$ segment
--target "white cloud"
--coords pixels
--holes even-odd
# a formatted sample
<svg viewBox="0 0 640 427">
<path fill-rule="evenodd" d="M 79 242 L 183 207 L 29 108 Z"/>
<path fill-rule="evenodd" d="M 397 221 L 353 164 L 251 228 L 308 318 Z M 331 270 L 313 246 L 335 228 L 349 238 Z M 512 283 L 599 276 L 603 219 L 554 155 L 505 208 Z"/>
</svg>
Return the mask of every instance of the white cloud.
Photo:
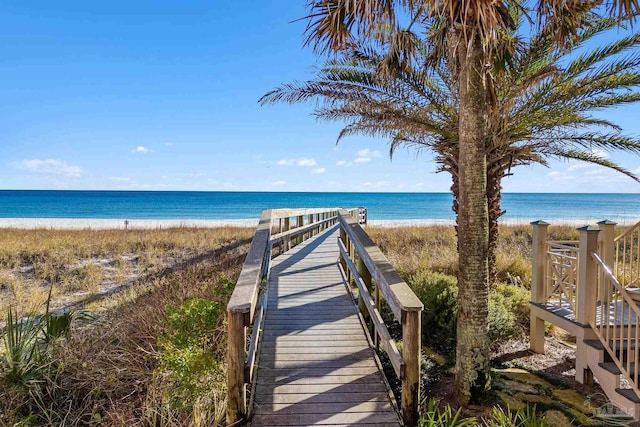
<svg viewBox="0 0 640 427">
<path fill-rule="evenodd" d="M 547 176 L 554 179 L 555 180 L 559 181 L 570 180 L 574 180 L 575 176 L 566 173 L 555 171 L 553 171 L 549 173 L 548 172 Z"/>
<path fill-rule="evenodd" d="M 296 165 L 302 167 L 312 167 L 317 165 L 316 159 L 304 158 L 299 158 L 297 159 L 281 159 L 273 162 L 274 165 L 281 166 L 292 166 Z"/>
<path fill-rule="evenodd" d="M 287 182 L 283 180 L 278 180 L 280 181 L 276 181 L 271 184 L 274 186 L 283 186 L 287 184 Z"/>
<path fill-rule="evenodd" d="M 366 163 L 371 161 L 372 159 L 369 157 L 359 157 L 354 160 L 354 163 Z"/>
<path fill-rule="evenodd" d="M 130 182 L 132 178 L 128 177 L 111 176 L 107 178 L 109 179 L 109 180 L 117 182 Z"/>
<path fill-rule="evenodd" d="M 166 142 L 165 145 L 166 146 L 170 147 L 174 145 L 172 142 Z"/>
<path fill-rule="evenodd" d="M 306 167 L 311 167 L 316 166 L 317 163 L 315 159 L 302 158 L 297 160 L 297 166 Z"/>
<path fill-rule="evenodd" d="M 589 170 L 585 172 L 585 175 L 602 175 L 608 173 L 612 171 L 602 168 L 599 168 L 595 169 Z"/>
<path fill-rule="evenodd" d="M 351 162 L 349 162 L 341 160 L 336 163 L 336 166 L 344 167 L 348 167 L 352 166 L 353 163 Z"/>
<path fill-rule="evenodd" d="M 610 157 L 608 152 L 605 151 L 601 149 L 593 149 L 591 150 L 592 154 L 604 159 L 608 159 Z"/>
<path fill-rule="evenodd" d="M 138 146 L 134 149 L 131 151 L 134 153 L 150 153 L 154 152 L 154 150 L 150 148 L 143 146 L 139 145 L 141 146 Z"/>
<path fill-rule="evenodd" d="M 70 165 L 63 161 L 55 159 L 29 159 L 27 160 L 23 160 L 19 162 L 13 163 L 13 166 L 31 172 L 52 175 L 60 175 L 70 177 L 80 177 L 84 171 L 78 166 Z"/>
<path fill-rule="evenodd" d="M 326 172 L 326 168 L 322 168 L 324 167 L 320 168 L 312 169 L 311 174 L 322 174 Z"/>
<path fill-rule="evenodd" d="M 376 158 L 381 156 L 381 154 L 379 150 L 373 150 L 373 151 L 367 148 L 365 149 L 360 150 L 357 152 L 357 156 L 363 158 Z"/>
</svg>

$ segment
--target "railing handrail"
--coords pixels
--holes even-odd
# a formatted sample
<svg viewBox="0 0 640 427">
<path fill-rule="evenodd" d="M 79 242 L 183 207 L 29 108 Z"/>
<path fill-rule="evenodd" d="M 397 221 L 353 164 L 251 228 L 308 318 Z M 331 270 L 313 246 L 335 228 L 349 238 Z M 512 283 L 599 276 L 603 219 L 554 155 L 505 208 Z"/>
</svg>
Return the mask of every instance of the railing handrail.
<svg viewBox="0 0 640 427">
<path fill-rule="evenodd" d="M 328 218 L 308 224 L 304 226 L 291 229 L 271 236 L 271 241 L 273 245 L 281 242 L 286 238 L 291 238 L 310 231 L 315 228 L 319 225 L 323 223 L 328 223 L 335 220 L 336 216 L 335 215 Z"/>
<path fill-rule="evenodd" d="M 629 227 L 623 232 L 621 234 L 614 238 L 614 242 L 618 242 L 618 241 L 639 228 L 640 228 L 640 222 L 638 222 L 633 225 Z"/>
<path fill-rule="evenodd" d="M 638 378 L 639 368 L 638 346 L 640 343 L 638 329 L 640 327 L 637 322 L 640 317 L 640 309 L 637 304 L 629 295 L 625 287 L 621 285 L 609 266 L 604 263 L 598 254 L 594 252 L 591 255 L 603 274 L 601 281 L 606 277 L 623 300 L 623 305 L 621 309 L 620 330 L 618 339 L 616 339 L 617 317 L 614 313 L 614 325 L 610 325 L 609 320 L 610 316 L 609 311 L 610 291 L 605 300 L 601 302 L 600 308 L 601 312 L 600 319 L 601 325 L 597 325 L 596 316 L 593 316 L 591 326 L 616 365 L 621 371 L 631 387 L 637 395 L 640 395 L 640 390 L 639 385 L 640 379 Z M 625 302 L 628 307 L 635 315 L 636 323 L 631 324 L 631 316 L 629 312 L 628 316 L 629 321 L 626 332 L 624 326 L 624 306 Z M 626 340 L 627 344 L 627 358 L 626 362 L 621 359 L 623 353 L 622 349 Z M 612 347 L 611 342 L 615 343 L 619 341 L 620 351 Z M 603 328 L 609 328 L 613 326 L 613 332 L 610 338 L 608 329 L 603 333 Z M 634 349 L 633 366 L 630 353 Z M 615 314 L 618 310 L 616 305 L 616 309 Z M 605 307 L 607 311 L 605 316 Z"/>
<path fill-rule="evenodd" d="M 622 297 L 630 306 L 638 315 L 639 320 L 640 318 L 640 308 L 637 307 L 637 303 L 631 298 L 626 290 L 626 288 L 622 286 L 611 270 L 601 259 L 598 254 L 594 252 L 591 255 L 595 260 L 602 270 L 605 275 L 609 278 L 616 289 Z"/>
<path fill-rule="evenodd" d="M 345 210 L 338 210 L 338 217 L 339 221 L 349 238 L 354 244 L 359 255 L 384 295 L 386 301 L 398 319 L 401 317 L 401 311 L 421 311 L 424 307 L 420 300 L 400 277 L 386 257 L 352 216 Z"/>
<path fill-rule="evenodd" d="M 405 425 L 418 425 L 419 386 L 421 335 L 421 312 L 424 306 L 420 300 L 400 277 L 386 257 L 357 222 L 360 216 L 358 211 L 339 210 L 340 236 L 338 240 L 344 272 L 349 283 L 354 279 L 358 289 L 358 304 L 363 317 L 368 318 L 369 327 L 372 328 L 371 337 L 376 345 L 381 341 L 388 355 L 395 372 L 402 383 L 400 409 Z M 380 314 L 380 293 L 402 327 L 402 350 L 401 355 Z M 375 291 L 375 301 L 372 297 L 368 287 Z M 358 266 L 354 265 L 357 256 Z"/>
<path fill-rule="evenodd" d="M 550 249 L 560 249 L 565 251 L 578 252 L 580 247 L 576 246 L 572 246 L 570 245 L 557 242 L 547 242 L 547 246 L 548 245 Z M 576 242 L 577 245 L 580 242 Z"/>
<path fill-rule="evenodd" d="M 263 211 L 253 239 L 234 290 L 230 298 L 227 308 L 228 312 L 235 312 L 248 313 L 252 319 L 257 301 L 261 277 L 264 271 L 265 256 L 271 239 L 272 212 L 269 208 Z"/>
<path fill-rule="evenodd" d="M 545 242 L 549 245 L 554 245 L 552 246 L 558 245 L 577 245 L 579 244 L 579 240 L 548 240 Z M 575 248 L 575 246 L 571 247 Z"/>
</svg>

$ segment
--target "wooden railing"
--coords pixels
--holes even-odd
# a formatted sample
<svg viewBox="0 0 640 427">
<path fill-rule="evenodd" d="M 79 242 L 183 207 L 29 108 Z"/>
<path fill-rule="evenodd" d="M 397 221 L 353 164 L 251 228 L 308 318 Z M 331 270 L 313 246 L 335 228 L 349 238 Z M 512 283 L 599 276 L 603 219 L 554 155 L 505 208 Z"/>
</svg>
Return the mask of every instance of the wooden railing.
<svg viewBox="0 0 640 427">
<path fill-rule="evenodd" d="M 621 235 L 617 236 L 614 240 L 614 254 L 615 258 L 613 264 L 607 264 L 613 267 L 613 273 L 618 280 L 621 286 L 626 287 L 638 287 L 640 280 L 640 222 L 625 230 Z"/>
<path fill-rule="evenodd" d="M 593 258 L 597 264 L 599 272 L 598 279 L 603 281 L 598 287 L 596 311 L 590 323 L 610 356 L 627 380 L 637 395 L 640 395 L 639 380 L 639 366 L 640 330 L 638 323 L 640 316 L 640 308 L 638 308 L 638 302 L 632 299 L 629 294 L 610 269 L 597 254 L 593 253 Z"/>
<path fill-rule="evenodd" d="M 358 301 L 361 312 L 368 323 L 371 337 L 376 348 L 382 347 L 389 358 L 396 374 L 402 383 L 401 412 L 405 425 L 417 425 L 419 394 L 419 372 L 421 340 L 421 315 L 423 304 L 393 268 L 388 260 L 358 223 L 351 212 L 340 210 L 338 214 L 340 225 L 340 236 L 338 242 L 341 254 L 341 265 L 349 283 L 355 283 L 358 290 Z M 389 332 L 380 312 L 382 298 L 388 306 L 396 319 L 402 326 L 402 349 L 401 353 Z"/>
<path fill-rule="evenodd" d="M 255 364 L 261 336 L 267 290 L 265 285 L 268 279 L 272 248 L 277 244 L 282 252 L 337 223 L 337 208 L 326 209 L 284 209 L 263 211 L 257 228 L 235 288 L 227 307 L 228 343 L 227 366 L 227 424 L 232 425 L 242 422 L 248 414 L 255 385 Z M 278 222 L 277 233 L 272 235 L 274 221 Z"/>
<path fill-rule="evenodd" d="M 579 262 L 579 254 L 578 241 L 546 241 L 547 248 L 546 253 L 545 299 L 548 305 L 555 306 L 560 309 L 570 309 L 577 318 L 577 304 L 578 290 L 577 281 Z"/>
</svg>

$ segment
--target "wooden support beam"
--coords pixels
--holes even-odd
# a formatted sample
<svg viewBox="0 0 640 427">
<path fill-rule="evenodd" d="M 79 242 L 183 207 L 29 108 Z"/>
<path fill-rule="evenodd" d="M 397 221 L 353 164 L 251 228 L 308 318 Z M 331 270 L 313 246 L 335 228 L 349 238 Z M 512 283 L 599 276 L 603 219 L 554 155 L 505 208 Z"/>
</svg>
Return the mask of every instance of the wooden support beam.
<svg viewBox="0 0 640 427">
<path fill-rule="evenodd" d="M 405 426 L 417 426 L 418 422 L 418 407 L 420 399 L 419 392 L 420 366 L 421 312 L 417 311 L 409 311 L 403 313 L 402 329 L 403 337 L 403 344 L 402 351 L 404 370 L 401 380 L 402 382 L 401 413 Z"/>
<path fill-rule="evenodd" d="M 546 304 L 546 268 L 547 262 L 546 249 L 549 224 L 541 220 L 530 223 L 533 227 L 533 248 L 532 271 L 531 298 L 531 303 Z M 540 353 L 544 353 L 545 333 L 544 319 L 538 318 L 532 310 L 530 316 L 530 349 L 535 352 Z"/>
</svg>

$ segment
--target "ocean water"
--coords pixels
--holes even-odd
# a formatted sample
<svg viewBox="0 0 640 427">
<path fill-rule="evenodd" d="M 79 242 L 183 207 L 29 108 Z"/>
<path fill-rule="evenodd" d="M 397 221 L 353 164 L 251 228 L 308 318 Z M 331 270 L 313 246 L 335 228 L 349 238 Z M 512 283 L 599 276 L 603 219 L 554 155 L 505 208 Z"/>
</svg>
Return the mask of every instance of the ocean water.
<svg viewBox="0 0 640 427">
<path fill-rule="evenodd" d="M 370 220 L 413 220 L 424 219 L 453 220 L 454 216 L 451 209 L 452 197 L 447 193 L 302 193 L 280 192 L 149 192 L 99 191 L 0 190 L 0 218 L 91 218 L 114 219 L 240 219 L 259 218 L 262 208 L 333 207 L 367 206 Z M 504 193 L 503 198 L 503 208 L 508 212 L 502 217 L 505 221 L 604 219 L 629 222 L 640 219 L 640 194 L 574 194 L 534 193 Z"/>
</svg>

